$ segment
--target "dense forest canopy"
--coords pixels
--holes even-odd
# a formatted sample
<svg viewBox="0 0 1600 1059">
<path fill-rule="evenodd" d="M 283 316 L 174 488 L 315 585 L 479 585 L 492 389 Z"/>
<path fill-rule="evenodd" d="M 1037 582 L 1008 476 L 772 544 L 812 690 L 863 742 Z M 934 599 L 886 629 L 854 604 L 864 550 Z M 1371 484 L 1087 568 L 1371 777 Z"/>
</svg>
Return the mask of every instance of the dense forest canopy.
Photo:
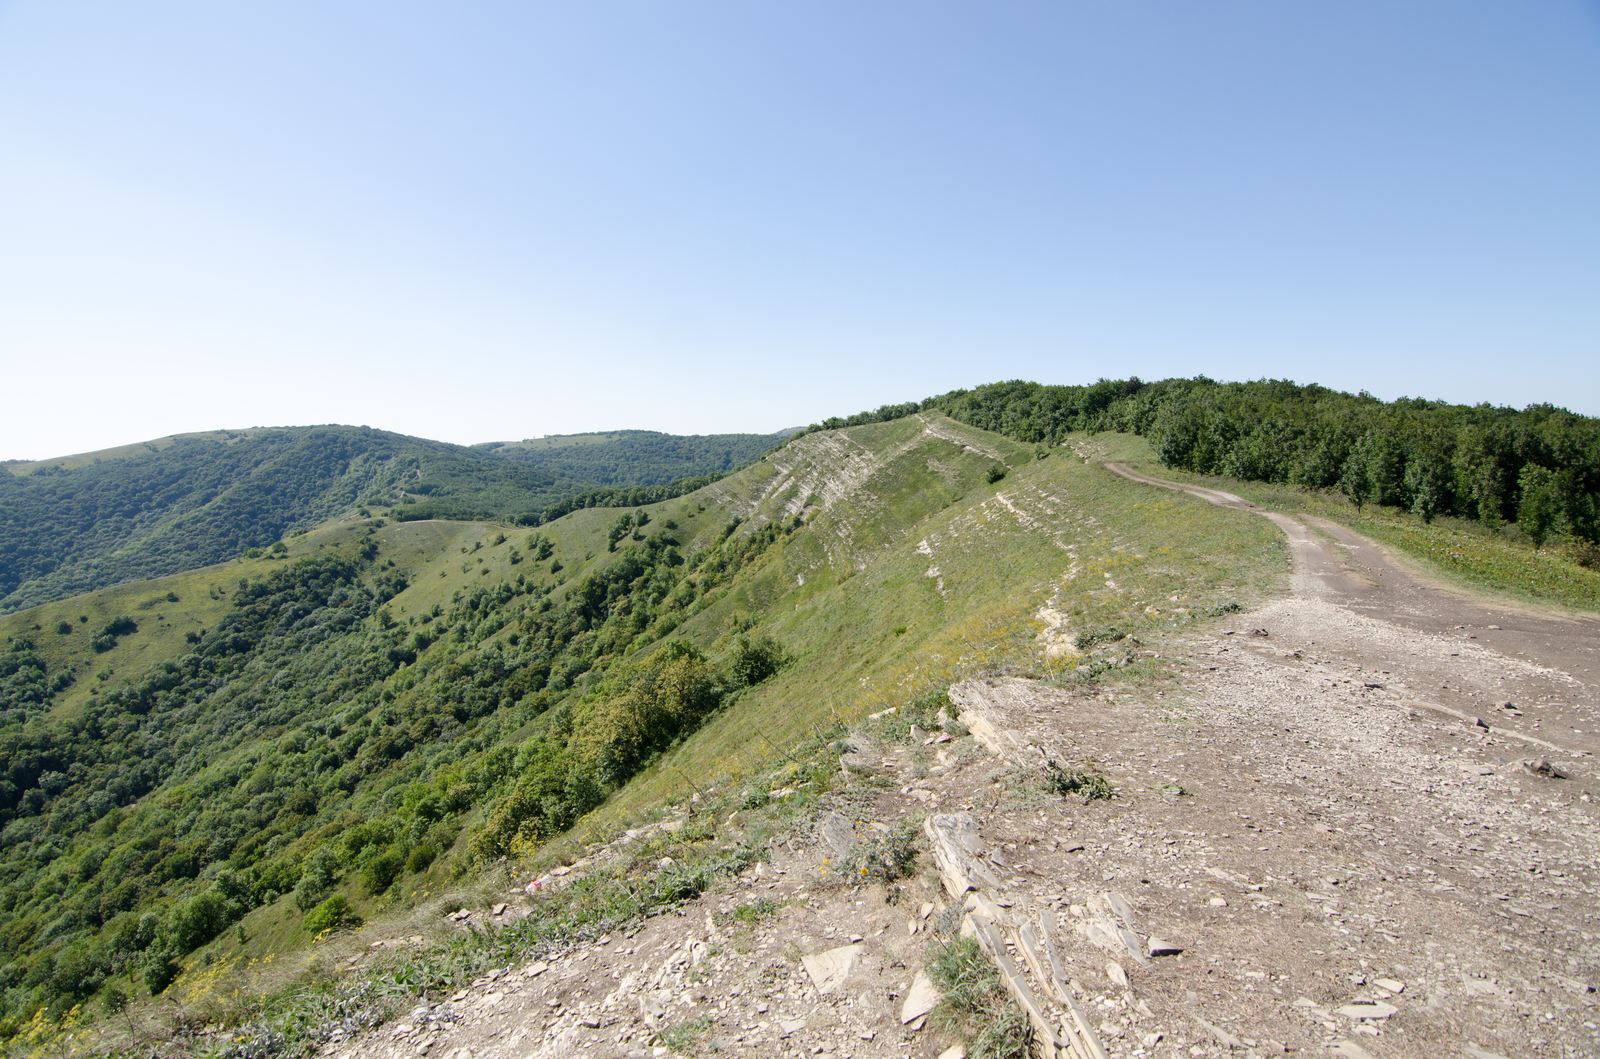
<svg viewBox="0 0 1600 1059">
<path fill-rule="evenodd" d="M 1555 533 L 1600 543 L 1600 421 L 1545 404 L 1519 410 L 1482 404 L 1470 406 L 1407 398 L 1386 403 L 1364 392 L 1357 395 L 1286 381 L 1223 383 L 1201 377 L 1145 383 L 1138 379 L 1103 380 L 1088 386 L 1052 386 L 1014 380 L 813 424 L 806 432 L 886 420 L 924 410 L 938 410 L 962 422 L 1027 442 L 1054 446 L 1074 431 L 1121 431 L 1146 436 L 1165 465 L 1204 474 L 1343 491 L 1358 506 L 1369 502 L 1412 510 L 1426 519 L 1448 514 L 1493 525 L 1515 523 L 1539 545 Z"/>
<path fill-rule="evenodd" d="M 331 426 L 258 430 L 174 439 L 160 447 L 126 447 L 113 458 L 75 465 L 29 465 L 30 474 L 0 473 L 0 614 L 121 582 L 169 574 L 229 559 L 250 548 L 266 546 L 289 533 L 359 509 L 383 508 L 402 518 L 502 519 L 532 526 L 579 507 L 635 506 L 682 494 L 770 449 L 780 436 L 736 435 L 684 438 L 630 430 L 605 443 L 555 448 L 533 455 L 515 447 L 463 447 L 359 427 Z"/>
</svg>

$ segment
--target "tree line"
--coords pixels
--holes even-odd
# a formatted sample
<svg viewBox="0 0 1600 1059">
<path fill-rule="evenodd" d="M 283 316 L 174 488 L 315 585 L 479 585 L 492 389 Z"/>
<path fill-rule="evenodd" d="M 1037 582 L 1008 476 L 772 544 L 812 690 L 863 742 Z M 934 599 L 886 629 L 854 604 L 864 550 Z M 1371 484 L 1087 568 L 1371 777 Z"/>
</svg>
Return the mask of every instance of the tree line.
<svg viewBox="0 0 1600 1059">
<path fill-rule="evenodd" d="M 1281 380 L 1229 383 L 1199 377 L 1146 383 L 1136 378 L 1073 386 L 1014 381 L 991 384 L 814 424 L 801 433 L 887 420 L 922 411 L 938 411 L 967 424 L 1030 443 L 1055 446 L 1073 432 L 1120 431 L 1147 437 L 1164 465 L 1204 474 L 1340 491 L 1358 506 L 1371 503 L 1409 510 L 1428 520 L 1444 514 L 1496 526 L 1515 524 L 1539 546 L 1559 534 L 1592 544 L 1600 542 L 1600 421 L 1545 403 L 1518 409 L 1484 403 L 1470 406 L 1413 398 L 1385 402 L 1365 392 L 1354 394 Z"/>
</svg>

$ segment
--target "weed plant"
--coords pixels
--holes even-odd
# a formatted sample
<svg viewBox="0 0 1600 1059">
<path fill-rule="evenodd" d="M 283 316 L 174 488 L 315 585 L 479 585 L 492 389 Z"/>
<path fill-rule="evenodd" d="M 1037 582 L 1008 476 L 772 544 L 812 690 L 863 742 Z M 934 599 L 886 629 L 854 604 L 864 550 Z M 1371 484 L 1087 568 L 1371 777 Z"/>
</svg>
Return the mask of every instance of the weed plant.
<svg viewBox="0 0 1600 1059">
<path fill-rule="evenodd" d="M 1092 771 L 1063 769 L 1055 760 L 1049 760 L 1040 768 L 1046 787 L 1054 793 L 1064 796 L 1082 796 L 1084 805 L 1096 800 L 1114 798 L 1115 792 L 1105 777 Z"/>
</svg>

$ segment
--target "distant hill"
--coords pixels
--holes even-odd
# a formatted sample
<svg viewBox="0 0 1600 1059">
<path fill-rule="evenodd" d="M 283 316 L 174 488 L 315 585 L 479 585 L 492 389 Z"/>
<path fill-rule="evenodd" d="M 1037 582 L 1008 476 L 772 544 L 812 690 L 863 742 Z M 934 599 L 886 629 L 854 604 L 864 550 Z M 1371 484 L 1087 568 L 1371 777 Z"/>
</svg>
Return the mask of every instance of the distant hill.
<svg viewBox="0 0 1600 1059">
<path fill-rule="evenodd" d="M 220 561 L 361 508 L 403 517 L 492 518 L 538 524 L 547 508 L 584 494 L 601 507 L 611 495 L 598 487 L 656 486 L 659 493 L 677 495 L 665 482 L 726 472 L 771 448 L 778 436 L 736 435 L 685 438 L 640 431 L 471 447 L 447 444 L 363 427 L 318 426 L 207 432 L 174 436 L 97 452 L 37 461 L 7 461 L 0 476 L 0 614 L 131 580 L 167 575 Z"/>
<path fill-rule="evenodd" d="M 478 450 L 493 453 L 510 460 L 608 486 L 664 484 L 679 479 L 720 472 L 726 473 L 757 459 L 784 441 L 791 431 L 768 434 L 737 434 L 678 436 L 649 431 L 627 430 L 610 432 L 549 436 L 517 442 L 497 442 L 474 446 Z"/>
</svg>

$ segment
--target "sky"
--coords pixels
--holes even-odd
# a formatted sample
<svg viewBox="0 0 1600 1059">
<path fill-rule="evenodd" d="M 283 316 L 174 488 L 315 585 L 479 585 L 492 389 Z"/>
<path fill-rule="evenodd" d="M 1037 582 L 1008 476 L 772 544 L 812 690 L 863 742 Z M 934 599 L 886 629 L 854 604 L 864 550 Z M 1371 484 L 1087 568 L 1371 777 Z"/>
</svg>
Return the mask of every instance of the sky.
<svg viewBox="0 0 1600 1059">
<path fill-rule="evenodd" d="M 627 427 L 685 433 L 764 432 L 1006 378 L 1085 384 L 1101 377 L 1289 378 L 1354 391 L 1520 406 L 1544 401 L 1600 415 L 1600 2 L 1096 3 L 465 3 L 0 3 L 0 459 L 45 458 L 194 429 L 342 422 L 464 443 Z"/>
</svg>

